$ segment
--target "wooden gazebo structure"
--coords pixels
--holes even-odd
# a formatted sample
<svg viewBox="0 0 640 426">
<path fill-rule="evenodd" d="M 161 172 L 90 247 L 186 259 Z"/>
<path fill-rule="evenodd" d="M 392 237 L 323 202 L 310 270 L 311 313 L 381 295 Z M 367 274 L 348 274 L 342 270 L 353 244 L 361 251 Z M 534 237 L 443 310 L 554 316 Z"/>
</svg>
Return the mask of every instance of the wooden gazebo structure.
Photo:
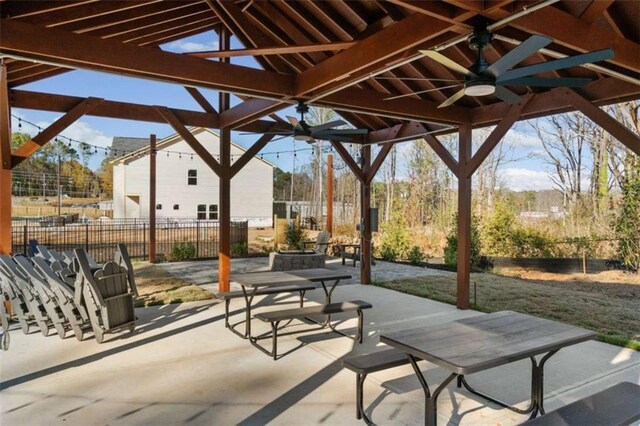
<svg viewBox="0 0 640 426">
<path fill-rule="evenodd" d="M 516 121 L 571 110 L 579 110 L 640 156 L 640 138 L 597 107 L 640 98 L 640 4 L 637 0 L 559 1 L 468 0 L 422 1 L 394 0 L 349 1 L 159 0 L 115 1 L 42 1 L 0 0 L 0 55 L 2 59 L 0 86 L 0 254 L 11 251 L 11 169 L 83 115 L 169 123 L 220 177 L 220 208 L 221 238 L 219 280 L 222 291 L 228 287 L 229 268 L 230 182 L 234 174 L 273 137 L 263 135 L 240 161 L 230 164 L 230 129 L 258 132 L 291 129 L 275 112 L 299 100 L 315 105 L 330 107 L 355 126 L 371 130 L 366 137 L 352 141 L 362 144 L 360 162 L 355 161 L 339 141 L 331 143 L 361 183 L 363 234 L 361 282 L 370 283 L 370 183 L 394 143 L 423 137 L 458 178 L 458 308 L 469 308 L 471 185 L 472 174 Z M 436 108 L 456 91 L 432 81 L 394 79 L 390 77 L 454 78 L 453 72 L 420 54 L 419 49 L 436 49 L 468 68 L 474 61 L 474 53 L 465 43 L 466 38 L 481 19 L 495 26 L 493 41 L 484 54 L 491 64 L 533 34 L 544 34 L 555 41 L 520 66 L 611 47 L 616 56 L 592 66 L 549 72 L 539 76 L 590 77 L 593 81 L 580 89 L 524 87 L 512 88 L 522 100 L 510 105 L 493 96 L 464 97 L 448 108 Z M 88 69 L 182 84 L 198 103 L 203 111 L 188 111 L 101 99 L 23 91 L 19 86 L 75 69 Z M 10 111 L 11 107 L 61 112 L 63 116 L 19 149 L 11 151 Z M 178 54 L 161 51 L 159 45 L 203 32 L 218 33 L 219 51 Z M 221 129 L 220 161 L 216 161 L 186 130 L 186 125 Z M 471 147 L 472 128 L 497 125 L 482 146 L 473 154 Z M 436 135 L 454 131 L 460 132 L 457 158 L 443 147 Z M 230 56 L 252 54 L 263 69 L 253 69 L 229 63 Z M 221 91 L 216 109 L 197 89 L 208 88 Z M 230 50 L 231 33 L 240 40 L 246 49 Z M 385 101 L 386 97 L 432 89 L 426 93 Z M 229 92 L 243 100 L 231 108 Z M 372 159 L 372 145 L 384 143 L 376 157 Z"/>
</svg>

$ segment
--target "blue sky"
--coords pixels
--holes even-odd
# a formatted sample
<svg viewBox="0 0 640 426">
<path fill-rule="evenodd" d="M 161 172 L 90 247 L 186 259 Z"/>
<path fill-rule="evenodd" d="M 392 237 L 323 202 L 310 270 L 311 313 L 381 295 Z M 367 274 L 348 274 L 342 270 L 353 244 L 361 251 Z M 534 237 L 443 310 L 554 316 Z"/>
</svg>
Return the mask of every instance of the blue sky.
<svg viewBox="0 0 640 426">
<path fill-rule="evenodd" d="M 181 85 L 172 84 L 90 71 L 78 70 L 19 87 L 24 90 L 84 97 L 91 96 L 100 97 L 110 100 L 150 105 L 165 105 L 172 107 L 199 111 L 200 107 Z M 175 133 L 168 125 L 84 116 L 61 134 L 73 139 L 104 147 L 110 146 L 112 136 L 147 137 L 154 132 L 160 139 Z M 546 189 L 552 186 L 547 176 L 546 165 L 538 158 L 527 158 L 503 167 L 503 182 L 509 187 L 516 190 L 531 189 Z M 161 46 L 164 50 L 179 53 L 193 51 L 217 49 L 216 33 L 210 32 Z M 508 136 L 518 147 L 514 150 L 513 157 L 523 158 L 532 152 L 539 151 L 541 147 L 538 141 L 529 134 L 526 125 L 520 125 L 511 131 Z M 298 153 L 296 160 L 299 165 L 310 156 L 309 146 L 304 142 L 294 142 L 290 137 L 269 144 L 262 152 L 274 152 L 291 151 L 295 146 L 297 150 L 304 149 Z M 62 115 L 37 110 L 12 109 L 13 114 L 44 127 Z M 282 153 L 263 157 L 286 171 L 292 170 L 293 153 Z M 260 136 L 242 135 L 232 132 L 232 140 L 246 148 Z M 409 144 L 399 144 L 399 175 L 403 175 L 403 161 L 410 151 Z M 259 68 L 258 64 L 250 57 L 234 57 L 231 63 Z M 36 134 L 36 129 L 24 123 L 18 130 L 17 121 L 13 119 L 12 130 Z M 217 106 L 217 91 L 200 89 L 213 106 Z M 100 152 L 91 159 L 90 167 L 96 168 L 105 154 Z M 298 116 L 294 109 L 290 107 L 279 112 L 280 116 L 290 115 Z M 234 37 L 231 48 L 243 48 Z M 231 100 L 232 105 L 241 101 L 232 95 Z"/>
</svg>

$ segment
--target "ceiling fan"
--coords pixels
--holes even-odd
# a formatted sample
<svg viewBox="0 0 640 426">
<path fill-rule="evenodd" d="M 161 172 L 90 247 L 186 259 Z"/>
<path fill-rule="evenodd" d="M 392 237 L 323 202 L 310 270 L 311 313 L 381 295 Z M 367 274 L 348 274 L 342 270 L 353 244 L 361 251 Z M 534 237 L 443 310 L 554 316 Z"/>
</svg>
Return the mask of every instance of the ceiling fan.
<svg viewBox="0 0 640 426">
<path fill-rule="evenodd" d="M 437 90 L 463 86 L 460 90 L 443 102 L 438 108 L 446 107 L 453 104 L 464 96 L 482 96 L 493 95 L 510 104 L 518 103 L 521 97 L 504 86 L 571 87 L 580 87 L 593 80 L 589 78 L 556 78 L 534 77 L 535 74 L 568 68 L 594 62 L 606 60 L 614 57 L 613 49 L 605 49 L 534 64 L 513 69 L 513 67 L 553 42 L 552 38 L 539 35 L 533 35 L 492 64 L 488 64 L 484 59 L 483 50 L 493 40 L 493 36 L 484 25 L 475 28 L 473 34 L 467 39 L 471 48 L 477 50 L 477 55 L 474 64 L 468 69 L 434 50 L 420 50 L 421 53 L 462 76 L 460 80 L 448 79 L 408 78 L 382 77 L 383 79 L 428 80 L 433 81 L 456 82 L 452 85 L 386 98 L 388 100 Z"/>
<path fill-rule="evenodd" d="M 290 132 L 283 131 L 275 132 L 268 132 L 265 134 L 277 134 L 282 136 L 271 141 L 292 137 L 296 140 L 305 141 L 309 143 L 314 143 L 316 139 L 337 141 L 344 142 L 350 142 L 355 135 L 363 135 L 368 133 L 368 129 L 336 129 L 333 127 L 348 125 L 344 120 L 337 120 L 325 123 L 315 126 L 311 126 L 305 121 L 304 116 L 309 111 L 309 107 L 303 101 L 299 101 L 296 107 L 296 112 L 300 113 L 300 121 L 294 117 L 286 116 L 293 128 Z"/>
</svg>

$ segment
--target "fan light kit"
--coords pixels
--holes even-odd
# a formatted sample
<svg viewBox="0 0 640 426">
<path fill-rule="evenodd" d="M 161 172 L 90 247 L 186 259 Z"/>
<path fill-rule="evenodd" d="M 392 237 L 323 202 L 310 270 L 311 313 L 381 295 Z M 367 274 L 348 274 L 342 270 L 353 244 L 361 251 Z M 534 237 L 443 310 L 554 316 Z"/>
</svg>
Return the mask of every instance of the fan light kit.
<svg viewBox="0 0 640 426">
<path fill-rule="evenodd" d="M 378 77 L 384 79 L 438 81 L 450 82 L 454 84 L 386 98 L 388 100 L 462 86 L 462 88 L 439 105 L 439 109 L 453 104 L 465 95 L 477 97 L 493 95 L 509 104 L 519 103 L 522 97 L 505 86 L 550 87 L 581 87 L 590 82 L 592 78 L 580 78 L 566 77 L 557 78 L 537 77 L 533 75 L 574 67 L 610 59 L 615 55 L 612 49 L 605 49 L 515 68 L 513 68 L 553 42 L 551 38 L 540 35 L 533 35 L 507 53 L 492 64 L 488 64 L 484 58 L 484 49 L 493 41 L 493 34 L 487 30 L 486 22 L 475 28 L 473 33 L 467 40 L 471 49 L 477 50 L 475 62 L 471 67 L 466 68 L 435 50 L 421 50 L 420 53 L 461 75 L 462 79 L 454 80 L 436 78 L 432 79 L 424 78 Z"/>
</svg>

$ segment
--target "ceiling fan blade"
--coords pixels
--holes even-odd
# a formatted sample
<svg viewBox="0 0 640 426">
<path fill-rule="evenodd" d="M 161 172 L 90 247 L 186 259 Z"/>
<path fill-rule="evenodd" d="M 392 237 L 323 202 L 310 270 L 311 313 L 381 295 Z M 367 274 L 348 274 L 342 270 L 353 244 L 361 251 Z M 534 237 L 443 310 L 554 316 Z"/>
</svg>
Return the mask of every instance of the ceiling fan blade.
<svg viewBox="0 0 640 426">
<path fill-rule="evenodd" d="M 285 135 L 278 138 L 271 139 L 269 142 L 272 142 L 280 140 L 291 137 L 292 136 L 290 133 L 289 135 Z"/>
<path fill-rule="evenodd" d="M 510 80 L 502 81 L 496 84 L 503 86 L 510 86 L 514 85 L 523 86 L 552 87 L 581 87 L 594 80 L 587 78 L 554 78 L 532 77 L 522 77 Z"/>
<path fill-rule="evenodd" d="M 304 130 L 300 124 L 300 122 L 294 117 L 290 116 L 286 116 L 288 120 L 294 127 L 294 128 L 298 128 L 300 130 Z"/>
<path fill-rule="evenodd" d="M 432 50 L 420 50 L 420 53 L 434 60 L 444 66 L 460 74 L 470 78 L 478 76 L 476 74 L 468 70 L 461 65 L 457 63 L 436 51 Z"/>
<path fill-rule="evenodd" d="M 540 63 L 511 70 L 497 77 L 497 82 L 512 80 L 516 78 L 528 76 L 540 73 L 562 69 L 605 60 L 612 58 L 614 55 L 613 49 L 605 49 L 596 51 Z"/>
<path fill-rule="evenodd" d="M 521 97 L 512 91 L 504 87 L 500 86 L 496 86 L 495 90 L 494 95 L 495 96 L 510 104 L 514 104 L 518 103 L 521 99 Z"/>
<path fill-rule="evenodd" d="M 337 127 L 342 126 L 347 124 L 345 121 L 341 120 L 338 120 L 334 121 L 318 125 L 319 126 L 313 126 L 308 129 L 312 132 L 315 132 L 324 130 L 329 129 L 333 127 Z"/>
<path fill-rule="evenodd" d="M 389 80 L 412 81 L 422 81 L 453 82 L 461 82 L 465 80 L 460 79 L 445 79 L 435 78 L 413 77 L 389 77 L 375 76 L 374 79 L 383 80 Z"/>
<path fill-rule="evenodd" d="M 462 85 L 463 84 L 454 84 L 456 85 L 452 85 L 435 88 L 406 94 L 389 97 L 383 99 L 384 101 L 389 100 L 398 99 L 414 95 L 423 94 L 421 93 L 426 93 L 443 89 L 458 87 Z"/>
<path fill-rule="evenodd" d="M 369 131 L 366 129 L 330 129 L 319 132 L 313 132 L 312 135 L 314 137 L 325 137 L 335 135 L 352 135 L 367 134 Z"/>
<path fill-rule="evenodd" d="M 335 135 L 332 135 L 328 136 L 318 136 L 317 139 L 333 141 L 342 142 L 350 142 L 354 139 L 351 137 L 341 136 Z"/>
<path fill-rule="evenodd" d="M 452 96 L 439 105 L 438 108 L 443 108 L 451 105 L 461 98 L 465 95 L 464 90 L 465 89 L 461 89 L 461 90 L 457 92 Z"/>
<path fill-rule="evenodd" d="M 485 72 L 494 77 L 497 77 L 509 70 L 541 49 L 552 43 L 554 39 L 539 35 L 533 35 L 503 56 L 487 68 Z"/>
<path fill-rule="evenodd" d="M 273 132 L 243 132 L 238 134 L 241 135 L 257 135 L 255 134 L 263 135 L 267 134 L 280 135 L 290 135 L 291 133 L 292 132 L 279 131 L 275 131 Z"/>
</svg>

